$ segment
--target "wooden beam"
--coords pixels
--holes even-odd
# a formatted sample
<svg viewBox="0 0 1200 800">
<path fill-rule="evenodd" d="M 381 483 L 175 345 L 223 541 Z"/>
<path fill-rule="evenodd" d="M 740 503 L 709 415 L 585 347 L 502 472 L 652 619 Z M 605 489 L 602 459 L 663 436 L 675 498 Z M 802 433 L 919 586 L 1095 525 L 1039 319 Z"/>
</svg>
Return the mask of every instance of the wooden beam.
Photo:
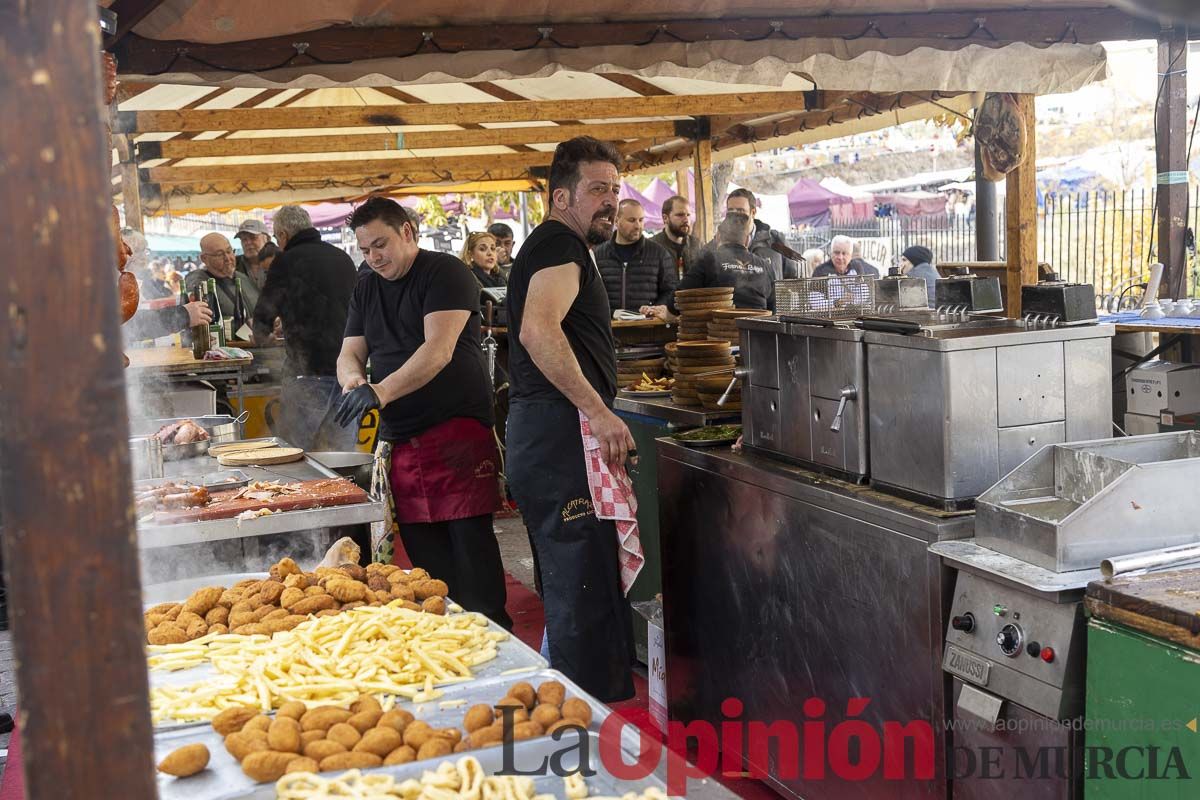
<svg viewBox="0 0 1200 800">
<path fill-rule="evenodd" d="M 111 190 L 108 175 L 112 158 L 103 131 L 96 4 L 70 0 L 42 0 L 35 5 L 5 3 L 0 38 L 0 112 L 11 122 L 0 127 L 0 147 L 6 166 L 0 197 L 9 230 L 23 232 L 8 239 L 6 254 L 13 264 L 54 264 L 55 289 L 47 292 L 46 278 L 34 269 L 7 269 L 0 290 L 0 464 L 0 515 L 20 719 L 26 800 L 85 800 L 102 796 L 147 800 L 157 798 L 135 523 L 130 476 L 128 411 L 122 374 L 115 245 L 110 229 Z"/>
<path fill-rule="evenodd" d="M 704 242 L 711 240 L 714 234 L 715 226 L 713 218 L 714 211 L 712 177 L 712 142 L 707 135 L 701 135 L 695 143 L 693 154 L 693 172 L 695 176 L 695 193 L 694 204 L 696 217 L 694 227 L 695 233 Z"/>
<path fill-rule="evenodd" d="M 1006 222 L 1007 274 L 1006 287 L 1008 302 L 1007 314 L 1011 317 L 1021 317 L 1021 286 L 1038 283 L 1036 168 L 1036 122 L 1035 99 L 1034 95 L 1017 95 L 1017 103 L 1028 127 L 1027 152 L 1023 162 L 1006 177 Z"/>
<path fill-rule="evenodd" d="M 623 73 L 600 73 L 600 76 L 613 83 L 643 96 L 663 96 L 672 93 L 637 76 Z"/>
<path fill-rule="evenodd" d="M 136 25 L 158 7 L 163 4 L 164 0 L 114 0 L 108 8 L 117 15 L 117 28 L 114 34 L 105 38 L 105 49 L 110 49 L 128 35 Z"/>
<path fill-rule="evenodd" d="M 536 143 L 558 143 L 585 134 L 613 142 L 639 137 L 666 138 L 676 136 L 676 124 L 671 121 L 646 121 L 638 123 L 557 125 L 530 127 L 399 133 L 256 138 L 228 138 L 204 141 L 175 140 L 138 143 L 138 153 L 141 160 L 156 158 L 229 157 L 315 153 L 396 151 L 400 150 L 488 146 L 505 146 Z"/>
<path fill-rule="evenodd" d="M 780 41 L 815 38 L 856 39 L 864 37 L 941 40 L 958 47 L 973 44 L 992 46 L 1009 42 L 1053 43 L 1062 41 L 1089 43 L 1156 38 L 1159 25 L 1113 9 L 1060 9 L 1054 8 L 927 13 L 877 14 L 776 15 L 735 19 L 658 19 L 628 22 L 584 22 L 550 25 L 545 22 L 449 26 L 423 25 L 387 27 L 341 26 L 263 39 L 217 44 L 147 39 L 134 34 L 125 37 L 117 51 L 123 74 L 151 75 L 169 71 L 198 73 L 263 71 L 293 60 L 292 67 L 315 63 L 407 57 L 426 52 L 510 51 L 515 48 L 548 47 L 572 48 L 646 44 L 650 42 L 753 41 L 774 37 Z M 303 56 L 297 52 L 298 38 L 304 43 Z M 213 70 L 210 64 L 221 64 L 224 70 Z"/>
<path fill-rule="evenodd" d="M 276 178 L 237 180 L 198 180 L 188 183 L 166 184 L 146 184 L 154 198 L 154 204 L 143 196 L 143 206 L 152 207 L 160 197 L 177 195 L 220 194 L 234 195 L 261 192 L 287 192 L 338 187 L 358 190 L 362 194 L 403 185 L 447 184 L 484 181 L 504 181 L 537 180 L 537 176 L 529 169 L 479 169 L 472 171 L 462 170 L 433 172 L 417 171 L 372 175 L 331 175 L 316 179 L 282 179 Z"/>
<path fill-rule="evenodd" d="M 675 171 L 676 181 L 676 193 L 682 197 L 689 198 L 689 189 L 686 169 L 681 168 Z"/>
<path fill-rule="evenodd" d="M 229 110 L 153 111 L 122 112 L 117 116 L 121 132 L 132 133 L 231 130 L 283 130 L 337 127 L 523 122 L 562 119 L 590 119 L 689 116 L 710 114 L 769 113 L 804 108 L 804 92 L 747 92 L 710 95 L 681 95 L 573 100 L 355 106 Z"/>
<path fill-rule="evenodd" d="M 1160 296 L 1175 298 L 1187 296 L 1186 236 L 1188 225 L 1188 182 L 1187 57 L 1188 45 L 1186 33 L 1181 27 L 1161 33 L 1158 39 L 1158 76 L 1160 101 L 1156 105 L 1155 132 L 1157 212 L 1157 260 L 1165 267 Z"/>
<path fill-rule="evenodd" d="M 528 153 L 498 154 L 448 157 L 350 160 L 331 160 L 182 167 L 154 167 L 142 170 L 147 181 L 165 184 L 188 183 L 199 181 L 229 181 L 273 179 L 286 180 L 309 180 L 343 176 L 384 176 L 418 172 L 427 173 L 527 169 L 531 167 L 549 165 L 554 157 L 552 152 L 535 151 Z"/>
<path fill-rule="evenodd" d="M 140 194 L 140 181 L 130 135 L 121 134 L 114 137 L 114 141 L 119 155 L 121 174 L 121 194 L 125 212 L 126 226 L 144 234 L 144 225 Z"/>
</svg>

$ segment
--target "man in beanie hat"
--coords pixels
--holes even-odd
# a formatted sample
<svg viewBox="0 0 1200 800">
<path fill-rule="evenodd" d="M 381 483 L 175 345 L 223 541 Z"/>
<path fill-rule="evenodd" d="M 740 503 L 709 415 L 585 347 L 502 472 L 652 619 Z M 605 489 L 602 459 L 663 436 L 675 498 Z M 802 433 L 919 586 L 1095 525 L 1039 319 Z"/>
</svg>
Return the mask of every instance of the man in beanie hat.
<svg viewBox="0 0 1200 800">
<path fill-rule="evenodd" d="M 933 266 L 933 252 L 928 248 L 923 246 L 915 245 L 904 250 L 900 259 L 900 267 L 902 274 L 912 277 L 925 278 L 929 304 L 931 308 L 935 307 L 935 285 L 940 276 Z"/>
</svg>

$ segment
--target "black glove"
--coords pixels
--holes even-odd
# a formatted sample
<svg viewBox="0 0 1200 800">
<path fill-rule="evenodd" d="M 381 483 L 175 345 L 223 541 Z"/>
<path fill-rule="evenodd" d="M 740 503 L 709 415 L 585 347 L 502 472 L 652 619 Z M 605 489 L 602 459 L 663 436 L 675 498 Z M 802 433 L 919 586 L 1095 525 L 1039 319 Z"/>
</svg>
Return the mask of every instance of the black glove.
<svg viewBox="0 0 1200 800">
<path fill-rule="evenodd" d="M 371 410 L 380 408 L 380 400 L 370 384 L 365 383 L 342 395 L 339 401 L 335 416 L 336 422 L 343 427 L 359 424 L 363 416 Z"/>
</svg>

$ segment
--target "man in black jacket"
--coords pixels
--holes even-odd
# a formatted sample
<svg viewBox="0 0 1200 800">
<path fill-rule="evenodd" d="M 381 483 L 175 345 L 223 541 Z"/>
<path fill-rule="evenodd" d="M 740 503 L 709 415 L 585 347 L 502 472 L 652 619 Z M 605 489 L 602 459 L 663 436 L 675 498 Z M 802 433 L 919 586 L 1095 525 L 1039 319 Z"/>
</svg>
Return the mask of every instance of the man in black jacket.
<svg viewBox="0 0 1200 800">
<path fill-rule="evenodd" d="M 691 270 L 678 284 L 677 290 L 728 286 L 734 288 L 733 302 L 736 308 L 765 309 L 774 310 L 774 271 L 768 260 L 753 253 L 745 246 L 753 227 L 752 217 L 732 211 L 718 226 L 717 247 L 706 249 Z M 669 307 L 672 313 L 678 314 L 673 297 Z"/>
<path fill-rule="evenodd" d="M 872 265 L 860 258 L 853 258 L 854 241 L 846 236 L 838 235 L 831 240 L 831 258 L 814 269 L 812 277 L 823 277 L 847 275 L 879 277 L 879 271 Z"/>
<path fill-rule="evenodd" d="M 752 253 L 770 262 L 773 270 L 775 279 L 794 278 L 799 276 L 799 262 L 785 257 L 774 249 L 773 242 L 785 243 L 781 234 L 773 229 L 766 223 L 757 218 L 758 204 L 754 195 L 749 189 L 739 188 L 731 192 L 726 199 L 726 214 L 738 213 L 749 216 L 753 222 L 753 232 L 747 247 Z"/>
<path fill-rule="evenodd" d="M 686 197 L 676 195 L 667 199 L 662 206 L 661 213 L 664 227 L 660 233 L 651 237 L 651 241 L 660 244 L 674 256 L 676 265 L 676 273 L 679 278 L 686 274 L 695 262 L 704 246 L 698 237 L 691 234 L 691 216 Z"/>
<path fill-rule="evenodd" d="M 354 450 L 359 431 L 341 427 L 334 421 L 334 409 L 341 392 L 336 376 L 337 360 L 341 348 L 349 304 L 356 281 L 356 270 L 352 260 L 344 251 L 321 240 L 307 212 L 297 206 L 283 206 L 273 217 L 274 234 L 284 251 L 272 264 L 253 316 L 255 342 L 270 341 L 275 318 L 281 319 L 286 351 L 285 370 L 281 383 L 280 410 L 275 426 L 276 433 L 291 444 L 309 450 Z"/>
<path fill-rule="evenodd" d="M 647 307 L 666 304 L 672 296 L 676 285 L 675 261 L 669 252 L 659 245 L 643 237 L 645 210 L 636 200 L 624 200 L 619 204 L 614 238 L 594 248 L 594 256 L 606 288 L 611 310 L 626 309 L 645 314 Z"/>
</svg>

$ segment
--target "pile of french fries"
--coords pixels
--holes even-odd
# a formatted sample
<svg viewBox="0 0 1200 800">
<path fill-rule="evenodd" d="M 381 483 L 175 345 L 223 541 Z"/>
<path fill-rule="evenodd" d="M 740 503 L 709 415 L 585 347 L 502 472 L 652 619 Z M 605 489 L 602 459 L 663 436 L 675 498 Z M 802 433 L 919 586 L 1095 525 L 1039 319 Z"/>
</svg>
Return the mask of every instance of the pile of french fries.
<svg viewBox="0 0 1200 800">
<path fill-rule="evenodd" d="M 637 382 L 626 387 L 627 391 L 638 392 L 661 391 L 668 391 L 674 386 L 674 379 L 669 377 L 651 378 L 643 371 L 641 379 Z"/>
<path fill-rule="evenodd" d="M 292 630 L 268 636 L 209 635 L 186 643 L 147 647 L 151 670 L 182 670 L 210 662 L 218 675 L 192 684 L 154 687 L 151 692 L 151 707 L 154 724 L 167 720 L 186 722 L 208 720 L 231 706 L 256 706 L 266 712 L 290 700 L 343 706 L 365 693 L 404 697 L 421 703 L 442 696 L 434 687 L 472 679 L 472 668 L 496 658 L 498 643 L 508 638 L 508 633 L 487 630 L 486 617 L 472 613 L 439 616 L 405 609 L 397 603 L 378 607 L 363 606 L 338 615 L 311 619 Z"/>
</svg>

